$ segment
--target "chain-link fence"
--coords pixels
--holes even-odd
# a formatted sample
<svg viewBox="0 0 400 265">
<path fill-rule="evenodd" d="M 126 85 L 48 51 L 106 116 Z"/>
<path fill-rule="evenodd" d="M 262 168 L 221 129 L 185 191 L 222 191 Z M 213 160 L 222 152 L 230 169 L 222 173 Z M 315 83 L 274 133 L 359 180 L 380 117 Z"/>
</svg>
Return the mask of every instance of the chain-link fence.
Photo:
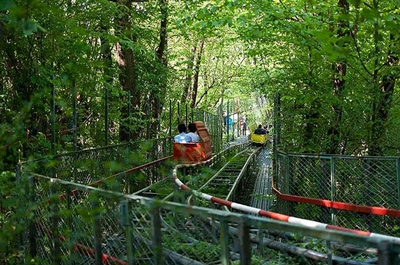
<svg viewBox="0 0 400 265">
<path fill-rule="evenodd" d="M 25 190 L 20 190 L 15 179 L 19 179 L 24 172 L 31 172 L 80 184 L 89 185 L 119 192 L 132 193 L 142 188 L 157 182 L 162 179 L 168 177 L 173 167 L 168 158 L 172 157 L 173 145 L 173 135 L 177 133 L 172 125 L 176 120 L 177 115 L 170 106 L 170 112 L 163 112 L 164 114 L 169 113 L 169 117 L 163 117 L 159 127 L 164 129 L 160 135 L 168 135 L 165 137 L 147 140 L 140 140 L 133 142 L 96 148 L 90 148 L 83 150 L 47 156 L 41 159 L 31 160 L 22 162 L 17 166 L 16 173 L 11 172 L 0 180 L 0 199 L 0 226 L 1 230 L 0 251 L 0 263 L 19 263 L 11 260 L 19 258 L 20 239 L 16 236 L 21 230 L 25 231 L 26 227 L 21 222 L 29 210 L 25 207 L 37 207 L 35 202 L 30 206 L 25 204 L 26 200 L 20 203 L 20 198 Z M 213 141 L 213 152 L 221 151 L 221 132 L 222 122 L 220 114 L 213 114 L 195 109 L 190 109 L 192 118 L 187 121 L 203 120 L 207 126 Z"/>
<path fill-rule="evenodd" d="M 396 236 L 400 236 L 400 211 L 395 210 L 400 208 L 400 188 L 400 167 L 399 158 L 387 157 L 362 157 L 331 155 L 297 155 L 278 152 L 276 156 L 274 182 L 276 188 L 280 193 L 318 200 L 293 199 L 293 201 L 279 200 L 279 211 L 283 213 L 301 218 L 311 219 L 340 226 Z"/>
<path fill-rule="evenodd" d="M 36 264 L 264 264 L 368 264 L 372 261 L 377 264 L 397 264 L 400 247 L 399 242 L 391 242 L 349 234 L 338 231 L 330 231 L 271 220 L 249 215 L 242 215 L 211 209 L 158 201 L 99 189 L 75 183 L 58 180 L 35 174 L 24 176 L 21 183 L 21 201 L 25 206 L 26 214 L 19 222 L 30 229 L 20 230 L 20 252 L 16 262 Z"/>
<path fill-rule="evenodd" d="M 22 166 L 24 170 L 35 172 L 39 174 L 50 176 L 65 180 L 88 185 L 95 182 L 111 176 L 116 173 L 156 160 L 172 156 L 172 138 L 163 138 L 134 142 L 126 144 L 114 145 L 100 148 L 83 150 L 81 151 L 62 154 L 47 157 L 41 160 L 24 162 Z M 148 183 L 143 183 L 146 185 L 151 182 L 157 181 L 157 168 L 153 166 L 152 170 L 147 169 L 147 177 Z M 137 180 L 142 178 L 138 177 Z"/>
<path fill-rule="evenodd" d="M 22 166 L 25 170 L 34 172 L 40 174 L 87 185 L 104 179 L 116 174 L 149 162 L 154 161 L 161 160 L 172 156 L 173 148 L 173 133 L 172 136 L 147 140 L 140 140 L 124 144 L 105 146 L 105 147 L 86 149 L 81 151 L 58 154 L 53 156 L 49 156 L 39 160 L 23 162 Z M 186 109 L 187 113 L 190 117 L 187 121 L 201 120 L 204 121 L 210 134 L 213 148 L 213 153 L 220 152 L 222 143 L 221 141 L 222 137 L 221 133 L 222 124 L 221 115 L 217 114 L 213 114 L 197 109 Z M 153 166 L 137 172 L 128 176 L 128 174 L 119 174 L 118 176 L 121 181 L 129 183 L 139 188 L 149 185 L 166 176 L 159 173 L 165 169 L 160 168 L 160 162 Z M 173 119 L 176 126 L 172 128 L 177 128 L 177 124 L 175 119 Z M 130 192 L 134 189 L 129 188 Z M 125 180 L 121 180 L 125 176 Z M 178 116 L 182 115 L 180 112 Z"/>
</svg>

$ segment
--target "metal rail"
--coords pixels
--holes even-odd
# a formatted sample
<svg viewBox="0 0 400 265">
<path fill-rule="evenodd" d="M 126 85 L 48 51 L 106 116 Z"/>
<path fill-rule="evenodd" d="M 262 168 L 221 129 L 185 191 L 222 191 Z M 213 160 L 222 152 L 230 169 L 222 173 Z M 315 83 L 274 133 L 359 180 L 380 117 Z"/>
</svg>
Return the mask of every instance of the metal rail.
<svg viewBox="0 0 400 265">
<path fill-rule="evenodd" d="M 273 212 L 264 210 L 246 205 L 224 199 L 220 197 L 206 193 L 197 190 L 193 190 L 182 182 L 177 176 L 177 169 L 183 166 L 179 165 L 174 168 L 173 174 L 175 181 L 175 183 L 182 189 L 190 192 L 197 197 L 224 207 L 228 207 L 230 209 L 266 217 L 285 222 L 306 226 L 317 227 L 321 229 L 330 230 L 335 230 L 363 236 L 367 238 L 376 238 L 384 240 L 388 240 L 400 244 L 400 238 L 377 233 L 373 233 L 365 231 L 355 229 L 351 229 L 334 225 L 314 221 L 306 219 L 298 218 L 291 216 Z"/>
<path fill-rule="evenodd" d="M 228 264 L 227 260 L 234 260 L 234 255 L 230 253 L 228 237 L 240 241 L 240 251 L 234 249 L 234 254 L 240 253 L 241 264 L 250 264 L 250 247 L 252 242 L 260 248 L 265 247 L 300 256 L 312 260 L 338 261 L 343 264 L 367 264 L 367 260 L 360 262 L 332 255 L 331 250 L 331 241 L 339 240 L 350 244 L 350 240 L 331 237 L 337 234 L 351 238 L 363 238 L 365 243 L 389 241 L 394 244 L 400 243 L 391 237 L 372 236 L 362 234 L 342 233 L 350 231 L 344 230 L 337 231 L 321 223 L 273 213 L 215 197 L 197 190 L 191 190 L 178 179 L 174 180 L 184 190 L 189 190 L 199 197 L 232 209 L 277 219 L 283 221 L 275 224 L 284 227 L 276 238 L 271 241 L 271 222 L 268 218 L 258 219 L 253 223 L 245 224 L 244 220 L 252 220 L 254 216 L 241 216 L 239 220 L 232 223 L 225 222 L 233 214 L 225 212 L 219 217 L 210 215 L 212 208 L 201 214 L 189 205 L 180 205 L 185 215 L 179 214 L 175 209 L 171 210 L 161 207 L 165 203 L 133 195 L 124 195 L 87 186 L 68 183 L 50 178 L 50 191 L 46 191 L 46 176 L 33 175 L 36 181 L 32 181 L 32 193 L 42 201 L 53 194 L 59 194 L 56 189 L 65 184 L 61 194 L 69 194 L 70 197 L 48 200 L 52 207 L 41 207 L 36 215 L 46 229 L 38 229 L 38 236 L 30 238 L 39 245 L 40 252 L 50 260 L 53 253 L 68 252 L 68 246 L 74 246 L 75 261 L 88 257 L 97 261 L 103 260 L 108 264 L 132 264 L 136 263 L 153 264 L 152 254 L 157 258 L 155 264 L 159 264 L 158 260 L 165 259 L 165 264 L 211 264 L 199 253 L 193 253 L 184 247 L 189 245 L 191 251 L 195 245 L 205 241 L 209 245 L 215 238 L 215 234 L 221 234 L 221 247 L 224 261 Z M 295 246 L 281 234 L 290 232 L 294 233 L 311 230 L 310 235 L 315 236 L 318 229 L 318 236 L 325 239 L 328 250 L 319 252 Z M 232 163 L 223 167 L 237 173 L 236 178 L 232 178 L 231 186 L 241 187 L 240 177 L 251 153 L 245 153 L 249 146 L 242 146 L 230 153 L 227 151 L 217 157 L 223 161 L 222 157 L 234 156 L 227 161 Z M 90 211 L 94 207 L 101 207 L 92 216 L 91 223 L 87 223 L 87 217 L 80 215 Z M 52 239 L 56 243 L 53 248 L 46 246 L 48 239 Z M 225 189 L 224 198 L 228 198 L 233 189 Z M 217 175 L 212 181 L 206 181 L 209 185 L 219 182 Z M 236 157 L 243 162 L 236 164 Z M 88 196 L 91 191 L 97 196 Z M 332 246 L 336 249 L 336 242 L 332 242 Z M 304 244 L 311 243 L 305 238 Z M 79 252 L 82 257 L 75 257 Z M 211 162 L 206 160 L 203 165 Z M 269 224 L 261 227 L 264 222 Z M 93 237 L 93 231 L 98 234 Z M 172 244 L 179 240 L 179 244 Z M 49 248 L 49 252 L 42 251 Z M 106 198 L 106 193 L 111 196 Z M 181 167 L 190 168 L 186 165 Z"/>
<path fill-rule="evenodd" d="M 244 179 L 242 178 L 246 175 L 249 166 L 252 160 L 258 154 L 261 149 L 260 147 L 255 149 L 250 147 L 242 151 L 237 154 L 232 158 L 211 178 L 203 185 L 196 191 L 200 192 L 204 191 L 219 197 L 227 200 L 236 198 L 236 194 L 240 192 L 240 184 Z M 222 189 L 226 187 L 228 189 Z"/>
<path fill-rule="evenodd" d="M 207 186 L 216 188 L 225 185 L 231 186 L 229 190 L 224 191 L 226 198 L 233 195 L 238 188 L 240 181 L 238 180 L 243 179 L 245 171 L 244 169 L 248 167 L 251 158 L 255 157 L 255 154 L 261 150 L 260 148 L 253 149 L 246 142 L 239 145 L 233 145 L 222 151 L 205 163 L 201 162 L 195 164 L 185 165 L 181 173 L 183 174 L 185 179 L 189 173 L 191 178 L 187 178 L 187 184 L 193 186 L 194 186 L 192 179 L 196 179 L 198 175 L 202 174 L 201 168 L 206 165 L 208 169 L 216 167 L 220 169 L 216 173 L 209 178 L 204 184 L 200 183 L 199 185 L 203 185 L 197 190 L 205 189 Z M 156 198 L 168 201 L 173 199 L 177 192 L 170 180 L 170 178 L 165 178 L 138 191 L 131 194 L 134 195 L 152 198 Z M 225 159 L 233 154 L 233 157 L 226 160 Z M 190 199 L 188 201 L 190 204 Z"/>
</svg>

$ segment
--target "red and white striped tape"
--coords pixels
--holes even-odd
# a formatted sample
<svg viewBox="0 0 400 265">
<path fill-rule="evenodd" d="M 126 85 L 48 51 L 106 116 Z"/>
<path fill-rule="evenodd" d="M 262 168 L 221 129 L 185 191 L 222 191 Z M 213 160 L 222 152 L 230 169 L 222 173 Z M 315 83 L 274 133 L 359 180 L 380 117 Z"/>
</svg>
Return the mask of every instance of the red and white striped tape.
<svg viewBox="0 0 400 265">
<path fill-rule="evenodd" d="M 346 228 L 305 219 L 297 218 L 282 214 L 272 212 L 241 204 L 229 201 L 204 193 L 191 189 L 181 181 L 179 179 L 177 176 L 177 172 L 179 168 L 192 167 L 204 164 L 210 163 L 214 158 L 209 159 L 211 160 L 204 161 L 194 164 L 180 164 L 176 166 L 173 171 L 173 175 L 174 181 L 182 190 L 187 190 L 192 192 L 195 196 L 227 207 L 233 209 L 252 214 L 256 214 L 260 216 L 266 217 L 277 220 L 290 223 L 297 224 L 309 227 L 346 232 L 362 236 L 395 242 L 396 243 L 400 243 L 400 238 L 381 234 L 375 233 L 359 230 Z"/>
</svg>

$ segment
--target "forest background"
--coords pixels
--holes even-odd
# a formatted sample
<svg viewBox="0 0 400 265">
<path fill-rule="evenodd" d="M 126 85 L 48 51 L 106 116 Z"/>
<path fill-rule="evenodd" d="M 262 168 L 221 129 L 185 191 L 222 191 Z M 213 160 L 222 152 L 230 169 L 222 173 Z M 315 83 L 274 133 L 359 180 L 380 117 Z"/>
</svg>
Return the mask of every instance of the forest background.
<svg viewBox="0 0 400 265">
<path fill-rule="evenodd" d="M 0 4 L 0 113 L 0 170 L 9 169 L 18 159 L 49 154 L 52 148 L 47 136 L 52 119 L 56 120 L 58 133 L 71 128 L 73 108 L 78 109 L 79 133 L 84 140 L 82 147 L 104 146 L 104 109 L 109 113 L 111 144 L 141 138 L 145 121 L 152 123 L 151 138 L 163 133 L 156 130 L 156 125 L 171 101 L 214 112 L 230 100 L 240 101 L 242 110 L 246 110 L 251 122 L 258 121 L 251 114 L 260 104 L 259 98 L 265 98 L 272 104 L 261 112 L 269 115 L 273 104 L 276 124 L 275 132 L 279 132 L 279 148 L 290 152 L 397 156 L 400 145 L 398 130 L 400 126 L 400 112 L 398 79 L 400 74 L 398 65 L 400 28 L 399 21 L 400 1 L 386 0 L 330 0 L 324 1 L 302 0 L 229 0 L 209 1 L 199 0 L 185 1 L 163 0 L 134 1 L 130 0 L 63 0 L 57 1 L 29 0 L 2 0 Z"/>
</svg>

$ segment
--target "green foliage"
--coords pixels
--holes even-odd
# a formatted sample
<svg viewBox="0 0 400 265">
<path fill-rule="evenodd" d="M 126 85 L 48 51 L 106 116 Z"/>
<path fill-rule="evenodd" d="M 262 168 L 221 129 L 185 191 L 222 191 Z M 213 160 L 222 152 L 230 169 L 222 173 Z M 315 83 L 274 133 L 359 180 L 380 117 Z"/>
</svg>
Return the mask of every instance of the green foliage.
<svg viewBox="0 0 400 265">
<path fill-rule="evenodd" d="M 216 262 L 214 261 L 219 260 L 221 250 L 219 246 L 216 247 L 216 246 L 207 242 L 204 242 L 200 241 L 192 244 L 181 244 L 179 247 L 185 256 L 194 257 L 192 256 L 197 257 L 201 259 L 203 261 L 207 263 Z"/>
</svg>

